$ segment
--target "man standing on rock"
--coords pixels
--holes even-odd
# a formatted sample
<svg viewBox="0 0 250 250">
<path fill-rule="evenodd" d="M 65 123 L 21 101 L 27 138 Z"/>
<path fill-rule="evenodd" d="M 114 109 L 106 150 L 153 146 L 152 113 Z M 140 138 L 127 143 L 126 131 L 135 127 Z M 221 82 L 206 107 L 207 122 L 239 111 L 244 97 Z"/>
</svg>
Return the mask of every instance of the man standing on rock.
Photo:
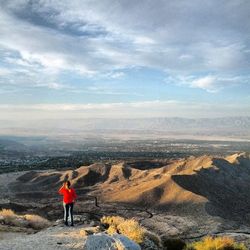
<svg viewBox="0 0 250 250">
<path fill-rule="evenodd" d="M 70 181 L 66 181 L 59 190 L 59 194 L 63 195 L 63 199 L 64 215 L 64 223 L 67 227 L 68 225 L 68 217 L 70 213 L 71 222 L 71 226 L 74 226 L 73 217 L 73 208 L 76 197 L 77 198 L 75 190 L 71 186 L 71 185 Z"/>
</svg>

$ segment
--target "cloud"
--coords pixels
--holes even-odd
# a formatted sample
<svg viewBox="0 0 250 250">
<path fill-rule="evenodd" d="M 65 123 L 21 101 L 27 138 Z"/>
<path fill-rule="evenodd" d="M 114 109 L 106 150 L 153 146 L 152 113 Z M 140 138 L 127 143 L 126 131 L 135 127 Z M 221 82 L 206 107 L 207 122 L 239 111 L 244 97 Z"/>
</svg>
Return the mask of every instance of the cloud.
<svg viewBox="0 0 250 250">
<path fill-rule="evenodd" d="M 249 85 L 250 81 L 250 76 L 246 75 L 222 75 L 218 75 L 214 74 L 212 75 L 205 75 L 201 76 L 191 75 L 186 76 L 180 75 L 175 75 L 174 77 L 170 76 L 165 79 L 166 82 L 176 84 L 182 86 L 188 86 L 192 88 L 198 88 L 208 91 L 206 92 L 214 93 L 226 88 L 229 88 L 237 86 L 241 84 Z"/>
<path fill-rule="evenodd" d="M 191 86 L 194 87 L 202 88 L 203 89 L 212 91 L 214 88 L 215 83 L 216 85 L 216 78 L 212 76 L 207 76 L 200 78 L 196 79 L 191 82 Z"/>
<path fill-rule="evenodd" d="M 238 77 L 241 73 L 249 76 L 250 61 L 249 63 L 250 40 L 248 35 L 250 31 L 250 5 L 249 1 L 229 1 L 224 0 L 219 2 L 214 0 L 201 3 L 197 0 L 185 1 L 123 1 L 119 0 L 115 2 L 109 0 L 97 1 L 93 0 L 51 1 L 46 0 L 40 1 L 15 0 L 11 1 L 1 1 L 0 20 L 0 52 L 2 63 L 7 63 L 10 70 L 15 72 L 12 77 L 5 77 L 5 83 L 27 84 L 36 86 L 41 74 L 49 89 L 53 82 L 59 82 L 63 74 L 67 72 L 85 77 L 94 77 L 105 76 L 118 79 L 124 75 L 123 71 L 133 68 L 147 68 L 160 70 L 170 77 L 189 78 L 196 76 L 188 86 L 213 91 L 227 86 L 228 79 L 237 76 L 238 80 L 233 83 L 240 85 L 245 84 L 245 80 Z M 21 76 L 17 72 L 22 69 L 27 72 Z"/>
</svg>

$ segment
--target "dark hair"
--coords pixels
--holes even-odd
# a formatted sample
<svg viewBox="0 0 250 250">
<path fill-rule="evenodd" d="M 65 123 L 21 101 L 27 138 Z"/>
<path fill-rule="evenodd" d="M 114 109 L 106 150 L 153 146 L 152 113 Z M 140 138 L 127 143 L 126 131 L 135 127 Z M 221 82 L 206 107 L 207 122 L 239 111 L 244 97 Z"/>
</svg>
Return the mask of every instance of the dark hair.
<svg viewBox="0 0 250 250">
<path fill-rule="evenodd" d="M 69 188 L 71 185 L 70 181 L 66 181 L 66 183 L 68 186 Z"/>
</svg>

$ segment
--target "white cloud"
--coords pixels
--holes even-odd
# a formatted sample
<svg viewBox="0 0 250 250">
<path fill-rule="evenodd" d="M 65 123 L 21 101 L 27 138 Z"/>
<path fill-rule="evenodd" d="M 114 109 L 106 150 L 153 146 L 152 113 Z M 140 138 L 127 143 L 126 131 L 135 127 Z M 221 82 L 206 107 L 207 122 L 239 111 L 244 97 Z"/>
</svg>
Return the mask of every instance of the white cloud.
<svg viewBox="0 0 250 250">
<path fill-rule="evenodd" d="M 201 4 L 198 0 L 186 1 L 118 1 L 114 4 L 112 0 L 94 1 L 83 0 L 61 1 L 42 1 L 14 0 L 1 2 L 2 7 L 0 11 L 0 51 L 10 51 L 15 54 L 14 60 L 8 59 L 10 57 L 3 52 L 2 57 L 9 61 L 9 67 L 23 67 L 38 79 L 41 72 L 45 81 L 50 82 L 57 82 L 60 74 L 67 71 L 87 77 L 109 74 L 111 78 L 121 77 L 124 69 L 135 67 L 146 67 L 161 70 L 174 77 L 176 75 L 184 77 L 196 75 L 206 75 L 203 77 L 195 79 L 187 86 L 202 88 L 210 91 L 219 90 L 217 82 L 226 82 L 219 78 L 229 78 L 233 75 L 249 74 L 250 64 L 249 59 L 250 7 L 249 1 L 208 1 Z M 20 80 L 18 76 L 13 80 L 22 83 L 32 80 L 27 76 L 25 81 L 24 77 Z M 239 77 L 236 84 L 245 84 Z"/>
<path fill-rule="evenodd" d="M 27 51 L 20 51 L 21 56 L 24 62 L 25 61 L 26 61 L 31 64 L 35 63 L 39 63 L 42 66 L 46 68 L 53 69 L 63 69 L 67 68 L 67 64 L 63 57 L 61 57 L 58 53 L 58 55 L 51 53 L 47 54 L 45 53 L 41 54 L 35 53 L 31 53 Z"/>
<path fill-rule="evenodd" d="M 194 87 L 200 88 L 210 91 L 212 91 L 216 89 L 216 78 L 213 76 L 207 76 L 200 78 L 196 79 L 191 82 L 191 86 Z"/>
<path fill-rule="evenodd" d="M 214 93 L 226 88 L 230 88 L 236 86 L 240 84 L 249 84 L 250 82 L 250 76 L 246 75 L 247 76 L 235 75 L 219 75 L 213 74 L 215 75 L 194 76 L 196 75 L 177 75 L 173 77 L 171 76 L 167 77 L 165 80 L 166 83 L 172 83 L 174 84 L 188 86 L 192 88 L 199 88 L 207 91 L 208 92 Z"/>
<path fill-rule="evenodd" d="M 135 37 L 134 41 L 135 43 L 143 46 L 146 45 L 151 45 L 156 43 L 152 38 L 144 36 L 137 36 L 139 37 Z"/>
</svg>

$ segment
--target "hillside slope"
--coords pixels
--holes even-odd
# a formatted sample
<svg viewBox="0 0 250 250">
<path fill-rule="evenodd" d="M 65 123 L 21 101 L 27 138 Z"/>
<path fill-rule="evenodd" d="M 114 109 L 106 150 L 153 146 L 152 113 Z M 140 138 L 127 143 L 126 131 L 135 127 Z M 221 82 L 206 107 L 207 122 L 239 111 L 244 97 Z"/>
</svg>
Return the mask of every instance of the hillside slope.
<svg viewBox="0 0 250 250">
<path fill-rule="evenodd" d="M 9 187 L 16 198 L 23 199 L 36 199 L 51 198 L 58 196 L 57 191 L 58 188 L 64 180 L 71 180 L 80 197 L 89 194 L 97 196 L 102 202 L 114 202 L 134 204 L 157 209 L 173 209 L 178 212 L 178 208 L 187 213 L 196 212 L 197 209 L 209 214 L 246 222 L 250 220 L 250 199 L 249 195 L 250 185 L 250 156 L 246 153 L 239 153 L 223 158 L 218 158 L 211 156 L 192 157 L 173 161 L 129 162 L 121 162 L 115 165 L 98 163 L 87 166 L 83 166 L 75 170 L 38 172 L 34 171 L 28 172 L 18 178 L 17 181 L 12 183 Z"/>
</svg>

